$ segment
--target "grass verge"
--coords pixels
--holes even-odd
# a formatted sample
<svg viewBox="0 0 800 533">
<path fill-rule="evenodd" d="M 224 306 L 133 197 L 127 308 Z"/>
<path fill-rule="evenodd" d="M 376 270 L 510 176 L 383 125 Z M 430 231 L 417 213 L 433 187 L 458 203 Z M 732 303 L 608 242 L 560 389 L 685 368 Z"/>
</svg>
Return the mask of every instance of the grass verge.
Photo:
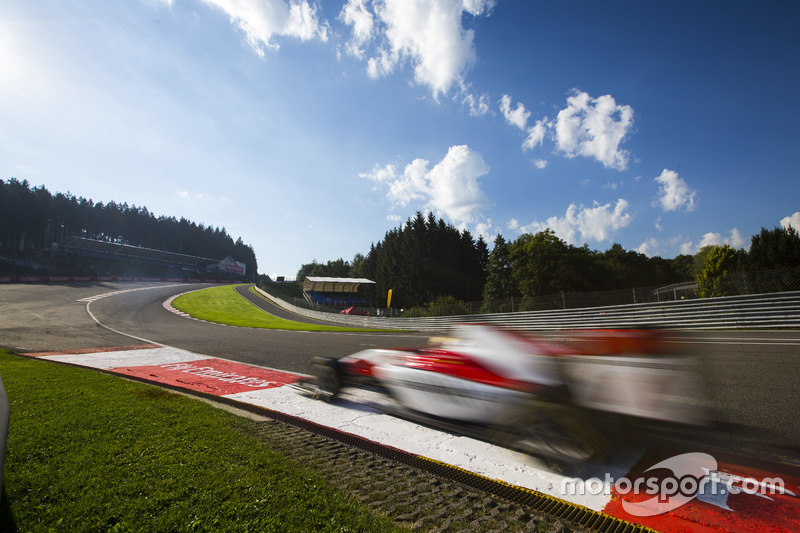
<svg viewBox="0 0 800 533">
<path fill-rule="evenodd" d="M 3 480 L 4 489 L 0 513 L 0 531 L 394 531 L 390 519 L 372 514 L 349 496 L 330 487 L 323 478 L 271 449 L 251 435 L 254 421 L 238 417 L 205 403 L 155 387 L 88 370 L 34 360 L 0 351 L 0 371 L 10 401 L 11 419 Z"/>
<path fill-rule="evenodd" d="M 308 324 L 281 319 L 259 309 L 234 291 L 235 286 L 225 285 L 199 290 L 179 296 L 172 301 L 173 307 L 195 318 L 212 322 L 236 326 L 271 329 L 306 331 L 370 332 L 379 330 L 363 328 L 349 328 L 332 326 Z"/>
</svg>

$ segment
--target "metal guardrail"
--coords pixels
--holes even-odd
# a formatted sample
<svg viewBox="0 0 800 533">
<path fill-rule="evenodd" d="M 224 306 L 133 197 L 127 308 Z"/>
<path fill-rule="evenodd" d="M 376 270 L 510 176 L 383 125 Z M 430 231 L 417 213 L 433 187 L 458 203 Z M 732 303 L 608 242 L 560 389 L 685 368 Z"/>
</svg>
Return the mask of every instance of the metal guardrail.
<svg viewBox="0 0 800 533">
<path fill-rule="evenodd" d="M 399 317 L 370 317 L 332 314 L 300 308 L 277 298 L 256 287 L 258 292 L 278 305 L 303 316 L 336 323 L 345 326 L 383 329 L 442 330 L 459 323 L 472 322 L 494 323 L 529 330 L 616 328 L 620 329 L 653 326 L 675 329 L 787 329 L 800 327 L 800 291 L 655 303 L 621 305 L 575 309 L 436 317 L 405 318 Z"/>
</svg>

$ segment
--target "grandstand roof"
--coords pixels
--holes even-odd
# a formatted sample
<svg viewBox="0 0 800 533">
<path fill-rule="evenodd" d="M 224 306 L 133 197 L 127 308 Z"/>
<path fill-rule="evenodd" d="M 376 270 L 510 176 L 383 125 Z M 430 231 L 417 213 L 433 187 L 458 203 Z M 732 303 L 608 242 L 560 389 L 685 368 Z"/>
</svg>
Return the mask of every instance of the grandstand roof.
<svg viewBox="0 0 800 533">
<path fill-rule="evenodd" d="M 356 293 L 360 285 L 371 284 L 375 284 L 374 281 L 364 278 L 344 278 L 322 277 L 306 277 L 303 283 L 303 291 L 329 292 Z"/>
</svg>

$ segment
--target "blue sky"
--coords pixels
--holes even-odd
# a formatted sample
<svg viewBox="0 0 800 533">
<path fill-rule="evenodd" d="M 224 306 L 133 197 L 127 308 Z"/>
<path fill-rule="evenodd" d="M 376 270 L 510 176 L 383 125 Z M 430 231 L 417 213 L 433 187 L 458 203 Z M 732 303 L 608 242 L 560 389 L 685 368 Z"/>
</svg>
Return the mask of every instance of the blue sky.
<svg viewBox="0 0 800 533">
<path fill-rule="evenodd" d="M 113 200 L 223 228 L 254 247 L 262 274 L 293 276 L 303 263 L 353 258 L 418 211 L 429 211 L 491 243 L 499 233 L 509 240 L 550 227 L 565 241 L 603 251 L 616 242 L 628 249 L 669 258 L 715 243 L 747 248 L 754 233 L 783 224 L 800 227 L 800 181 L 797 174 L 800 68 L 800 8 L 794 2 L 545 2 L 522 0 L 133 0 L 109 2 L 72 0 L 7 0 L 0 5 L 0 179 L 16 178 L 102 202 Z"/>
</svg>

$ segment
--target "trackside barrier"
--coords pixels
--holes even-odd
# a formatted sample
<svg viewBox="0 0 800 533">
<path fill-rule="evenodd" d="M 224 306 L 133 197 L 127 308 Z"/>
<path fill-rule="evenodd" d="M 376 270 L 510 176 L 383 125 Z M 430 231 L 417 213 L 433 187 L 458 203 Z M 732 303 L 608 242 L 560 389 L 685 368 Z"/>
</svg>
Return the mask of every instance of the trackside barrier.
<svg viewBox="0 0 800 533">
<path fill-rule="evenodd" d="M 385 329 L 434 330 L 446 329 L 454 324 L 470 322 L 496 323 L 528 330 L 589 329 L 602 328 L 619 329 L 655 326 L 677 329 L 711 330 L 716 329 L 783 329 L 800 327 L 800 291 L 642 304 L 633 304 L 575 309 L 435 317 L 396 318 L 392 317 L 367 317 L 327 313 L 300 308 L 275 297 L 256 287 L 259 293 L 276 304 L 300 315 L 346 326 Z"/>
</svg>

